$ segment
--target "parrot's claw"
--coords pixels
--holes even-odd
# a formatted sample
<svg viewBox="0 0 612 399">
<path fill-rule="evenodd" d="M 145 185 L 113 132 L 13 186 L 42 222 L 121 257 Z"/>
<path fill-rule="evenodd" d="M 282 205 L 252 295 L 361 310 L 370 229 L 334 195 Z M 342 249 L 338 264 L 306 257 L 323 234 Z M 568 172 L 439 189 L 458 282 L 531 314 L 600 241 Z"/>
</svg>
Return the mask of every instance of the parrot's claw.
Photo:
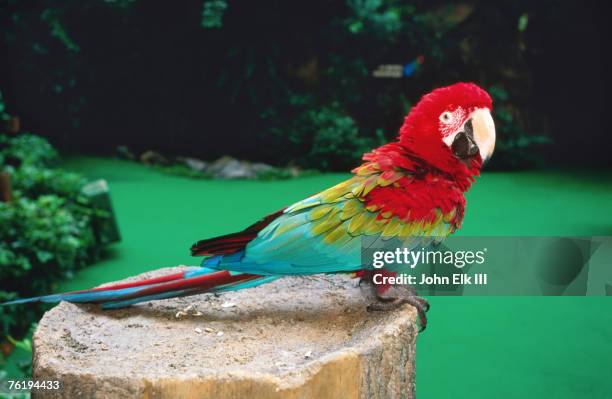
<svg viewBox="0 0 612 399">
<path fill-rule="evenodd" d="M 383 295 L 375 290 L 374 291 L 376 300 L 367 306 L 367 311 L 387 311 L 394 310 L 400 307 L 404 304 L 408 304 L 412 306 L 417 310 L 419 321 L 419 332 L 425 331 L 427 324 L 427 319 L 426 312 L 429 310 L 430 306 L 427 300 L 417 295 L 415 289 L 409 286 L 404 285 L 402 286 L 391 286 Z"/>
<path fill-rule="evenodd" d="M 387 302 L 377 302 L 370 304 L 367 308 L 368 311 L 387 311 L 396 309 L 400 307 L 404 304 L 409 304 L 417 309 L 419 320 L 419 332 L 425 331 L 427 324 L 427 318 L 426 313 L 429 309 L 429 303 L 424 299 L 417 296 L 409 296 L 402 298 L 397 298 Z"/>
</svg>

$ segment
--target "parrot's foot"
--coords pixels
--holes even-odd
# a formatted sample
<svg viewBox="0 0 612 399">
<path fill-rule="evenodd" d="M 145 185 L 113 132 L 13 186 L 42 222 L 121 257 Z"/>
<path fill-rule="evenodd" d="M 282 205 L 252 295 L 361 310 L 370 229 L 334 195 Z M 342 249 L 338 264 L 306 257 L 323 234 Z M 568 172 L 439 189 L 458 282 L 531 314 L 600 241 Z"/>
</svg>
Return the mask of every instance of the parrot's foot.
<svg viewBox="0 0 612 399">
<path fill-rule="evenodd" d="M 367 308 L 368 311 L 387 311 L 396 309 L 400 307 L 404 304 L 409 304 L 414 307 L 417 311 L 419 319 L 420 332 L 424 331 L 427 325 L 427 318 L 426 313 L 429 309 L 430 306 L 427 300 L 417 295 L 412 287 L 408 286 L 392 286 L 383 294 L 376 293 L 377 301 L 370 304 Z"/>
<path fill-rule="evenodd" d="M 390 311 L 398 308 L 405 304 L 413 306 L 417 311 L 419 322 L 420 332 L 424 331 L 427 325 L 427 319 L 426 312 L 429 310 L 430 306 L 427 300 L 417 295 L 415 289 L 408 285 L 395 285 L 387 286 L 382 289 L 367 278 L 360 279 L 360 286 L 365 282 L 371 287 L 371 291 L 374 295 L 374 301 L 366 307 L 368 311 Z M 367 296 L 371 297 L 371 294 Z"/>
</svg>

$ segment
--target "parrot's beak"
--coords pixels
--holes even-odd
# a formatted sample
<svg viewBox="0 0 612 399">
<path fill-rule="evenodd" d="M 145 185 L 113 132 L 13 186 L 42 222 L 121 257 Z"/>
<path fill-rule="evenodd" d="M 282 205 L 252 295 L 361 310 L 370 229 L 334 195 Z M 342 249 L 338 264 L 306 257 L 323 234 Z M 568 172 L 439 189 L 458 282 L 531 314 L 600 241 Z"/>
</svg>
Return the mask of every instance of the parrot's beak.
<svg viewBox="0 0 612 399">
<path fill-rule="evenodd" d="M 495 144 L 495 126 L 489 110 L 485 108 L 482 109 L 478 109 L 471 114 L 459 132 L 455 135 L 451 145 L 451 149 L 456 156 L 466 162 L 479 153 L 484 164 L 492 155 Z"/>
<path fill-rule="evenodd" d="M 471 115 L 471 119 L 473 128 L 473 137 L 475 142 L 478 147 L 481 158 L 484 163 L 490 159 L 493 153 L 495 145 L 496 137 L 495 125 L 489 109 L 485 108 L 475 110 Z"/>
</svg>

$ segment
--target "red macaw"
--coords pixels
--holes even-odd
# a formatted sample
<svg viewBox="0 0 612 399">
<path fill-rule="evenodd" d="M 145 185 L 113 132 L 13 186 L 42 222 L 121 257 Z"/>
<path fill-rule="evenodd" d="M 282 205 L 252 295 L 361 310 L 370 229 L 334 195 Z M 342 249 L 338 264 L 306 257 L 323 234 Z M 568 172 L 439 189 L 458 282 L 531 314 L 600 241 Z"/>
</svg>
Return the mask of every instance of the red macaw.
<svg viewBox="0 0 612 399">
<path fill-rule="evenodd" d="M 372 283 L 374 274 L 394 275 L 393 271 L 371 269 L 361 264 L 360 240 L 366 236 L 383 239 L 396 238 L 412 247 L 440 241 L 461 227 L 466 203 L 464 195 L 480 171 L 482 165 L 492 154 L 495 143 L 495 128 L 491 115 L 492 101 L 488 93 L 473 83 L 458 83 L 433 90 L 422 98 L 406 117 L 397 140 L 377 148 L 363 156 L 363 164 L 353 170 L 353 176 L 337 185 L 267 216 L 242 231 L 197 242 L 191 249 L 193 255 L 206 257 L 200 269 L 168 275 L 163 277 L 87 290 L 12 301 L 7 304 L 35 301 L 101 302 L 103 308 L 118 308 L 144 301 L 204 293 L 228 291 L 252 287 L 288 275 L 323 273 L 357 273 L 363 281 L 370 282 L 378 300 L 370 306 L 371 310 L 391 309 L 407 302 L 417 308 L 422 328 L 426 325 L 427 301 L 415 295 L 413 289 Z"/>
</svg>

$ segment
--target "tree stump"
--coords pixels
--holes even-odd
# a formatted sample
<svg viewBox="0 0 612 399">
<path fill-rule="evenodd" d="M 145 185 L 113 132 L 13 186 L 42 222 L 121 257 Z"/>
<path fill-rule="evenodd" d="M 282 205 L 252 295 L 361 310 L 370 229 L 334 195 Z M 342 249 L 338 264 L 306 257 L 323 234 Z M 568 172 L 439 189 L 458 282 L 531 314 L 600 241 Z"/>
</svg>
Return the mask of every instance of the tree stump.
<svg viewBox="0 0 612 399">
<path fill-rule="evenodd" d="M 355 280 L 343 275 L 318 276 L 288 277 L 251 289 L 219 295 L 209 294 L 144 303 L 125 309 L 105 311 L 94 305 L 62 302 L 44 315 L 33 337 L 33 378 L 62 381 L 64 390 L 54 393 L 34 393 L 32 397 L 79 398 L 335 398 L 414 398 L 416 313 L 408 304 L 393 312 L 366 312 L 367 300 Z M 160 269 L 128 280 L 154 277 L 186 269 L 180 267 Z"/>
</svg>

